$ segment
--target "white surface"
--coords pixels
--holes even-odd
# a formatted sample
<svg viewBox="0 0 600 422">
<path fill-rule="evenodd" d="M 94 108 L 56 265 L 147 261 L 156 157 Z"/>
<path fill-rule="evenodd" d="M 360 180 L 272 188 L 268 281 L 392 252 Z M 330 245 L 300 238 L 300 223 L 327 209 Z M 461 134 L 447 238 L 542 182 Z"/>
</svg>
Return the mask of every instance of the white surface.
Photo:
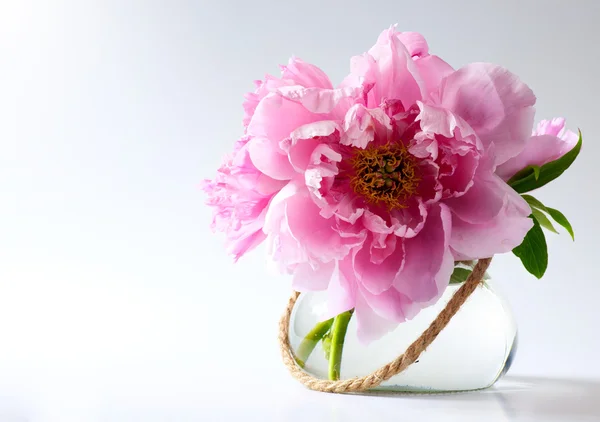
<svg viewBox="0 0 600 422">
<path fill-rule="evenodd" d="M 599 282 L 596 269 L 598 238 L 598 99 L 600 95 L 598 30 L 599 1 L 341 1 L 108 1 L 37 2 L 0 0 L 0 421 L 55 421 L 390 421 L 394 420 L 553 421 L 600 420 Z M 496 258 L 491 271 L 512 304 L 519 324 L 521 344 L 512 373 L 517 379 L 494 390 L 458 396 L 405 398 L 338 396 L 308 392 L 289 377 L 280 363 L 276 341 L 277 320 L 289 293 L 289 279 L 266 274 L 261 249 L 234 266 L 208 228 L 209 214 L 197 185 L 202 178 L 212 176 L 218 162 L 241 133 L 242 95 L 266 72 L 272 72 L 292 54 L 319 65 L 339 82 L 348 70 L 350 56 L 367 50 L 383 28 L 396 21 L 403 30 L 418 30 L 426 35 L 433 51 L 457 67 L 470 61 L 493 61 L 507 66 L 530 84 L 538 96 L 538 119 L 564 115 L 572 126 L 582 128 L 586 143 L 576 166 L 538 195 L 545 203 L 563 211 L 575 225 L 578 240 L 573 244 L 566 235 L 549 236 L 550 266 L 544 281 L 529 278 L 512 255 Z"/>
</svg>

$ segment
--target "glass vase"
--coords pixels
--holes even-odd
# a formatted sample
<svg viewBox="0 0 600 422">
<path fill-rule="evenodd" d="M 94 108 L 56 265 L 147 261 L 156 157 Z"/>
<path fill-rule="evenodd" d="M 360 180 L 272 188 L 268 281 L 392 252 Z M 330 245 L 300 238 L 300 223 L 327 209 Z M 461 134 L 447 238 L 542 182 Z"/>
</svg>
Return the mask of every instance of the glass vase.
<svg viewBox="0 0 600 422">
<path fill-rule="evenodd" d="M 492 385 L 508 371 L 514 358 L 517 347 L 517 325 L 507 301 L 494 289 L 492 280 L 486 274 L 486 279 L 477 288 L 446 327 L 417 361 L 401 373 L 384 382 L 374 390 L 406 392 L 445 392 L 468 391 L 486 388 Z M 339 378 L 345 379 L 367 375 L 394 359 L 419 337 L 445 306 L 462 283 L 456 282 L 449 285 L 437 303 L 421 311 L 414 319 L 398 325 L 396 329 L 368 345 L 359 342 L 356 335 L 356 322 L 354 318 L 350 319 L 342 349 Z M 328 379 L 328 358 L 329 350 L 327 328 L 320 316 L 325 308 L 327 292 L 301 294 L 293 310 L 290 321 L 289 334 L 292 350 L 297 357 L 298 349 L 304 347 L 303 342 L 309 333 L 314 337 L 316 327 L 323 326 L 318 342 L 306 359 L 298 362 L 305 371 L 320 379 Z M 306 349 L 299 353 L 306 356 Z"/>
</svg>

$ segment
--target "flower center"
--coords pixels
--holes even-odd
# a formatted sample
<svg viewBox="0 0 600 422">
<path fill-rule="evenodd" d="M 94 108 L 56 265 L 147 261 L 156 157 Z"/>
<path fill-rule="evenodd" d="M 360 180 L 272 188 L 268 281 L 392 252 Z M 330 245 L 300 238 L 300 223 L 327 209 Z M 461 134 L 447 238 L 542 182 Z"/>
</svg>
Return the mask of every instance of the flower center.
<svg viewBox="0 0 600 422">
<path fill-rule="evenodd" d="M 364 149 L 357 149 L 354 154 L 352 162 L 355 173 L 351 180 L 351 185 L 355 193 L 361 196 L 371 203 L 385 205 L 390 209 L 407 207 L 407 201 L 417 190 L 420 179 L 418 175 L 417 166 L 414 158 L 402 144 L 388 144 L 381 146 Z"/>
</svg>

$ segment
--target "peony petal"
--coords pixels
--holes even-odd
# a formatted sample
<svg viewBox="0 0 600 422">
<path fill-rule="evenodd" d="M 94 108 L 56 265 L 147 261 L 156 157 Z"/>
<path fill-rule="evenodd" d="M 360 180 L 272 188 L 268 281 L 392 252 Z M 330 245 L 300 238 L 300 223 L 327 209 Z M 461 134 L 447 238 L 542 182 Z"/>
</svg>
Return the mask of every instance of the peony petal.
<svg viewBox="0 0 600 422">
<path fill-rule="evenodd" d="M 272 198 L 266 213 L 263 231 L 268 235 L 271 233 L 277 233 L 281 227 L 281 222 L 285 215 L 285 206 L 287 199 L 299 193 L 304 187 L 295 181 L 290 181 L 278 192 Z"/>
<path fill-rule="evenodd" d="M 266 235 L 262 232 L 260 227 L 256 227 L 256 231 L 246 237 L 243 237 L 239 239 L 230 241 L 227 246 L 227 252 L 233 255 L 234 258 L 234 262 L 236 262 L 244 255 L 254 249 L 259 245 L 266 239 Z"/>
<path fill-rule="evenodd" d="M 320 204 L 321 208 L 321 215 L 327 218 L 333 216 L 337 218 L 340 225 L 343 223 L 347 223 L 353 225 L 363 214 L 365 210 L 361 199 L 354 195 L 346 193 L 348 189 L 343 189 L 341 192 L 336 190 L 334 185 L 327 193 Z"/>
<path fill-rule="evenodd" d="M 444 260 L 445 254 L 449 253 L 449 245 L 451 230 L 451 214 L 449 208 L 442 204 L 430 208 L 426 224 L 419 234 L 413 238 L 405 240 L 405 261 L 404 266 L 395 279 L 393 285 L 397 290 L 415 302 L 428 302 L 435 298 L 440 296 L 443 291 L 439 291 L 439 287 L 436 278 L 441 269 L 447 272 L 447 268 L 442 268 Z M 446 274 L 441 274 L 441 277 L 445 277 L 449 280 L 452 270 Z"/>
<path fill-rule="evenodd" d="M 566 122 L 564 118 L 558 117 L 560 118 L 554 118 L 550 120 L 543 120 L 539 122 L 533 135 L 551 135 L 559 137 L 562 137 L 565 131 L 566 127 Z"/>
<path fill-rule="evenodd" d="M 348 87 L 336 89 L 308 88 L 300 86 L 287 86 L 276 90 L 282 97 L 301 104 L 304 108 L 312 113 L 327 115 L 335 110 L 342 101 L 346 105 L 349 99 L 352 100 L 361 95 L 361 89 L 354 87 Z"/>
<path fill-rule="evenodd" d="M 493 143 L 496 147 L 496 164 L 502 164 L 522 151 L 531 133 L 533 123 L 535 96 L 529 87 L 522 82 L 513 74 L 501 67 L 483 63 L 474 63 L 466 66 L 449 75 L 443 80 L 437 93 L 439 103 L 464 119 L 474 129 L 486 148 Z"/>
<path fill-rule="evenodd" d="M 260 137 L 254 137 L 248 144 L 248 150 L 250 158 L 255 167 L 261 172 L 270 177 L 277 180 L 289 180 L 294 176 L 295 172 L 288 158 L 276 143 L 268 139 Z"/>
<path fill-rule="evenodd" d="M 288 227 L 290 233 L 302 248 L 306 251 L 307 255 L 321 262 L 343 259 L 354 245 L 357 240 L 350 238 L 341 237 L 336 229 L 336 222 L 334 218 L 326 219 L 321 216 L 319 207 L 312 201 L 307 190 L 304 190 L 286 200 L 285 214 Z"/>
<path fill-rule="evenodd" d="M 420 124 L 422 135 L 429 137 L 440 135 L 448 140 L 452 140 L 459 145 L 454 146 L 457 148 L 464 143 L 466 148 L 462 148 L 465 152 L 474 148 L 483 151 L 483 145 L 476 134 L 471 127 L 465 120 L 446 109 L 425 104 L 419 101 L 417 104 L 420 112 L 416 119 Z M 460 148 L 455 151 L 460 151 Z"/>
<path fill-rule="evenodd" d="M 417 194 L 425 205 L 426 204 L 438 202 L 442 195 L 442 186 L 440 182 L 439 167 L 436 163 L 430 160 L 421 160 L 419 167 L 419 171 L 420 179 Z"/>
<path fill-rule="evenodd" d="M 411 238 L 416 236 L 422 229 L 424 227 L 427 216 L 427 207 L 420 199 L 416 199 L 412 205 L 407 208 L 395 209 L 390 212 L 392 224 L 393 224 L 395 229 L 394 232 L 395 235 L 403 238 Z"/>
<path fill-rule="evenodd" d="M 390 226 L 389 226 L 385 220 L 380 216 L 368 210 L 365 210 L 363 216 L 362 222 L 365 228 L 370 231 L 374 233 L 390 234 L 395 230 Z"/>
<path fill-rule="evenodd" d="M 454 72 L 454 69 L 447 63 L 439 57 L 432 55 L 427 56 L 415 59 L 414 63 L 422 80 L 422 93 L 423 98 L 427 98 L 428 95 L 437 90 L 442 80 L 446 77 Z"/>
<path fill-rule="evenodd" d="M 441 161 L 443 164 L 447 164 L 451 170 L 447 172 L 444 171 L 440 176 L 439 180 L 443 187 L 444 197 L 459 197 L 465 194 L 471 188 L 474 183 L 474 178 L 478 167 L 479 157 L 472 151 L 462 155 L 457 154 L 449 155 L 443 154 L 444 156 Z"/>
<path fill-rule="evenodd" d="M 353 250 L 353 265 L 356 279 L 369 291 L 374 294 L 378 294 L 390 288 L 397 274 L 401 269 L 404 262 L 404 252 L 402 242 L 397 242 L 393 252 L 382 262 L 378 264 L 374 264 L 371 260 L 370 246 L 368 247 L 373 238 L 371 234 L 367 239 L 362 248 Z"/>
<path fill-rule="evenodd" d="M 419 57 L 428 56 L 429 48 L 427 42 L 422 34 L 415 32 L 405 31 L 407 32 L 400 32 L 396 33 L 396 36 L 405 47 L 410 56 L 414 58 Z"/>
<path fill-rule="evenodd" d="M 361 294 L 357 294 L 356 297 L 355 316 L 357 323 L 357 339 L 363 344 L 368 344 L 380 338 L 397 327 L 397 322 L 391 321 L 378 315 L 371 307 L 366 300 Z"/>
<path fill-rule="evenodd" d="M 382 109 L 368 109 L 358 103 L 348 110 L 343 123 L 343 134 L 340 143 L 344 145 L 349 145 L 364 149 L 376 136 L 384 142 L 388 138 L 388 134 L 392 131 L 392 125 L 389 117 Z"/>
<path fill-rule="evenodd" d="M 270 93 L 263 99 L 259 103 L 247 129 L 248 135 L 268 139 L 277 143 L 289 137 L 294 130 L 303 125 L 316 122 L 324 119 L 322 115 L 316 114 L 311 112 L 298 102 L 289 100 L 278 93 Z"/>
<path fill-rule="evenodd" d="M 243 106 L 245 113 L 243 121 L 244 127 L 248 126 L 260 101 L 270 93 L 274 92 L 280 87 L 292 85 L 299 85 L 308 88 L 313 87 L 327 89 L 332 89 L 333 87 L 329 79 L 321 69 L 294 57 L 289 60 L 288 66 L 282 66 L 282 74 L 280 79 L 271 75 L 266 75 L 264 81 L 255 81 L 256 87 L 255 92 L 246 94 Z"/>
<path fill-rule="evenodd" d="M 487 176 L 476 176 L 472 187 L 463 195 L 459 197 L 446 199 L 445 202 L 459 218 L 472 223 L 483 223 L 491 220 L 498 215 L 504 205 L 504 197 L 509 194 L 510 187 L 498 177 L 492 174 Z"/>
<path fill-rule="evenodd" d="M 285 216 L 286 205 L 286 201 L 290 198 L 302 192 L 302 186 L 298 183 L 294 181 L 290 181 L 276 194 L 272 198 L 266 213 L 263 227 L 263 231 L 267 237 L 267 253 L 271 258 L 279 267 L 280 271 L 285 272 L 290 272 L 300 263 L 304 263 L 309 262 L 305 252 L 297 241 L 290 235 Z"/>
<path fill-rule="evenodd" d="M 245 100 L 244 99 L 243 107 L 245 112 L 243 120 L 244 127 L 247 127 L 251 120 L 260 101 L 266 96 L 280 87 L 292 84 L 294 84 L 294 82 L 290 80 L 283 80 L 274 76 L 266 74 L 264 81 L 255 81 L 256 88 L 255 92 L 249 93 L 244 96 Z"/>
<path fill-rule="evenodd" d="M 442 79 L 454 72 L 454 69 L 447 63 L 435 55 L 430 55 L 428 45 L 423 35 L 415 32 L 403 32 L 398 34 L 398 38 L 405 46 L 410 55 L 413 59 L 422 83 L 422 95 L 425 99 L 428 94 L 437 89 Z"/>
<path fill-rule="evenodd" d="M 452 235 L 450 246 L 464 259 L 477 259 L 490 257 L 496 254 L 508 252 L 521 244 L 526 234 L 533 227 L 533 222 L 528 216 L 531 211 L 528 205 L 519 195 L 508 200 L 498 215 L 489 222 L 481 224 L 471 224 L 453 215 Z"/>
<path fill-rule="evenodd" d="M 439 146 L 437 141 L 434 136 L 418 136 L 412 140 L 408 150 L 412 155 L 418 158 L 429 158 L 432 160 L 436 160 L 438 156 Z"/>
<path fill-rule="evenodd" d="M 335 261 L 332 261 L 320 264 L 317 268 L 313 268 L 310 264 L 305 263 L 297 266 L 294 271 L 292 286 L 293 289 L 299 292 L 317 291 L 326 290 L 333 276 L 336 265 Z"/>
<path fill-rule="evenodd" d="M 316 137 L 326 137 L 332 134 L 337 131 L 339 131 L 339 127 L 337 123 L 333 121 L 327 121 L 325 120 L 301 126 L 294 130 L 291 134 L 292 146 L 299 141 Z"/>
<path fill-rule="evenodd" d="M 505 180 L 509 179 L 521 170 L 531 165 L 541 166 L 547 163 L 558 159 L 571 150 L 577 143 L 577 136 L 572 132 L 568 132 L 568 136 L 565 136 L 565 140 L 553 135 L 542 135 L 532 136 L 529 140 L 524 150 L 518 155 L 510 159 L 496 169 L 496 174 Z"/>
<path fill-rule="evenodd" d="M 304 172 L 310 163 L 311 157 L 317 146 L 325 142 L 330 143 L 335 143 L 334 139 L 330 140 L 324 139 L 335 133 L 339 129 L 337 124 L 332 121 L 321 121 L 298 127 L 291 135 L 290 144 L 287 150 L 289 160 L 293 168 L 299 172 Z"/>
<path fill-rule="evenodd" d="M 375 66 L 371 68 L 372 73 L 364 75 L 367 81 L 375 84 L 369 95 L 369 106 L 378 106 L 386 98 L 400 100 L 406 110 L 421 99 L 421 89 L 414 75 L 418 73 L 410 54 L 404 45 L 398 38 L 398 32 L 391 28 L 381 33 L 376 44 L 367 52 L 375 61 Z M 369 77 L 374 78 L 369 81 Z"/>
<path fill-rule="evenodd" d="M 382 32 L 375 45 L 365 54 L 353 57 L 351 61 L 351 74 L 342 81 L 341 87 L 361 87 L 365 95 L 364 105 L 373 108 L 377 107 L 386 100 L 400 100 L 406 110 L 421 98 L 421 88 L 414 75 L 418 75 L 418 71 L 404 44 L 398 39 L 397 32 L 392 28 Z"/>
<path fill-rule="evenodd" d="M 379 233 L 377 234 L 373 234 L 375 240 L 371 243 L 370 252 L 371 257 L 370 259 L 373 264 L 379 265 L 384 261 L 394 252 L 399 238 L 393 234 L 389 235 Z"/>
<path fill-rule="evenodd" d="M 342 156 L 328 145 L 324 144 L 320 144 L 314 149 L 308 162 L 304 177 L 306 185 L 309 191 L 322 207 L 327 203 L 323 200 L 323 196 L 327 194 L 334 182 L 334 176 L 338 174 L 338 163 L 342 160 Z"/>
<path fill-rule="evenodd" d="M 327 310 L 325 318 L 331 318 L 341 313 L 354 308 L 356 300 L 356 283 L 351 281 L 345 274 L 349 274 L 352 278 L 351 260 L 350 256 L 341 261 L 337 261 L 338 268 L 336 269 L 327 289 Z"/>
<path fill-rule="evenodd" d="M 434 296 L 428 301 L 422 302 L 420 306 L 427 307 L 433 305 L 437 302 L 442 295 L 449 284 L 451 276 L 454 270 L 455 266 L 455 260 L 454 256 L 453 251 L 450 247 L 446 247 L 440 268 L 438 272 L 435 277 L 435 282 L 437 289 L 438 294 Z"/>
<path fill-rule="evenodd" d="M 523 204 L 524 200 L 508 185 L 499 177 L 493 173 L 493 167 L 490 165 L 492 160 L 490 157 L 484 157 L 480 162 L 473 180 L 473 184 L 470 188 L 464 195 L 454 198 L 449 198 L 444 201 L 461 220 L 475 224 L 484 223 L 492 220 L 500 213 L 507 201 L 519 204 Z"/>
<path fill-rule="evenodd" d="M 370 308 L 379 316 L 393 322 L 400 323 L 411 319 L 418 314 L 422 307 L 400 292 L 393 287 L 377 295 L 375 295 L 362 288 L 360 293 L 366 301 Z"/>
<path fill-rule="evenodd" d="M 296 57 L 291 57 L 287 66 L 282 66 L 282 78 L 292 80 L 296 85 L 300 85 L 306 87 L 312 87 L 328 89 L 332 89 L 333 87 L 329 78 L 321 69 Z"/>
<path fill-rule="evenodd" d="M 277 180 L 270 177 L 262 173 L 257 176 L 255 184 L 255 188 L 257 192 L 262 195 L 271 195 L 279 191 L 287 182 L 287 180 Z"/>
</svg>

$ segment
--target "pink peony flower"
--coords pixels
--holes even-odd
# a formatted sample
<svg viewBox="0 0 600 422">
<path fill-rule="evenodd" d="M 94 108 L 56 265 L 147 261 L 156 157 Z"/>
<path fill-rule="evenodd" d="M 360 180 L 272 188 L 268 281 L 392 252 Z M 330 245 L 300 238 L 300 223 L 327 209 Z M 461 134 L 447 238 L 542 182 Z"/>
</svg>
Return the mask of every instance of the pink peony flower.
<svg viewBox="0 0 600 422">
<path fill-rule="evenodd" d="M 497 168 L 496 173 L 505 180 L 509 180 L 514 175 L 521 170 L 531 165 L 540 166 L 552 161 L 556 160 L 564 155 L 568 152 L 577 144 L 578 136 L 573 132 L 565 129 L 565 120 L 562 118 L 555 118 L 550 121 L 544 120 L 539 123 L 537 128 L 529 139 L 524 149 L 516 156 L 508 160 Z"/>
<path fill-rule="evenodd" d="M 225 232 L 228 240 L 228 252 L 234 255 L 235 260 L 262 242 L 267 237 L 262 230 L 267 206 L 274 194 L 281 189 L 284 183 L 273 179 L 258 171 L 249 158 L 247 143 L 249 138 L 245 137 L 236 142 L 232 155 L 226 158 L 213 181 L 204 181 L 202 186 L 209 196 L 207 203 L 215 209 L 212 225 L 213 229 Z"/>
<path fill-rule="evenodd" d="M 301 292 L 327 290 L 329 317 L 354 308 L 360 340 L 367 342 L 377 338 L 438 300 L 447 285 L 456 260 L 481 258 L 509 251 L 520 244 L 532 225 L 529 205 L 495 173 L 526 148 L 532 131 L 535 97 L 530 89 L 506 69 L 488 63 L 472 63 L 456 71 L 439 57 L 429 54 L 426 40 L 418 33 L 401 33 L 392 28 L 383 32 L 368 53 L 352 58 L 350 75 L 335 89 L 323 71 L 293 57 L 280 78 L 267 76 L 245 100 L 246 137 L 238 143 L 236 153 L 224 163 L 215 180 L 204 185 L 215 211 L 215 226 L 225 231 L 236 259 L 266 238 L 270 255 L 284 272 L 293 274 L 293 288 Z"/>
</svg>

